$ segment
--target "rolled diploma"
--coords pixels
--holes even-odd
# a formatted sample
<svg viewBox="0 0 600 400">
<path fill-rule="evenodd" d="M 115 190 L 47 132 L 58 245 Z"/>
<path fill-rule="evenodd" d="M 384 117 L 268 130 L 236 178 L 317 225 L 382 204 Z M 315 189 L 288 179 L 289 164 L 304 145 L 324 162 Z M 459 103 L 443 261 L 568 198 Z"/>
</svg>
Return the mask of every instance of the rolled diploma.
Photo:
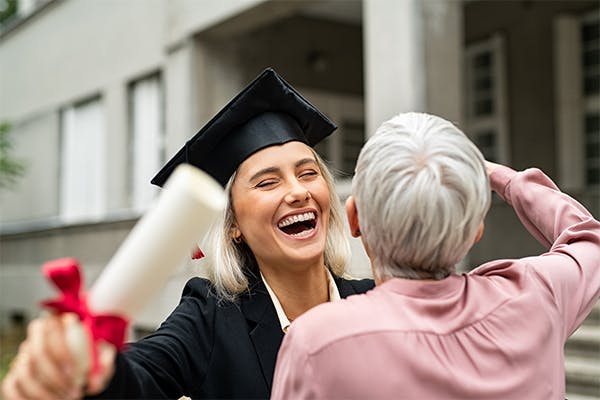
<svg viewBox="0 0 600 400">
<path fill-rule="evenodd" d="M 136 225 L 93 285 L 88 296 L 88 304 L 91 311 L 100 314 L 114 314 L 132 319 L 166 283 L 169 277 L 190 253 L 194 246 L 226 206 L 226 196 L 223 189 L 214 179 L 204 172 L 190 165 L 182 164 L 176 168 L 167 182 L 154 207 L 149 210 Z"/>
</svg>

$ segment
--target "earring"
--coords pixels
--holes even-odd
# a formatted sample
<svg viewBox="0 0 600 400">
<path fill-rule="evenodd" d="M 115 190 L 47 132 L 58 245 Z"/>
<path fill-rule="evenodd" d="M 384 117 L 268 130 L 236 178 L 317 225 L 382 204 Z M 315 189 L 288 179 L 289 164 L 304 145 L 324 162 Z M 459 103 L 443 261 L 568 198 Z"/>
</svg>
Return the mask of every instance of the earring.
<svg viewBox="0 0 600 400">
<path fill-rule="evenodd" d="M 240 236 L 235 236 L 232 238 L 234 243 L 237 245 L 241 244 L 242 240 L 241 234 Z"/>
</svg>

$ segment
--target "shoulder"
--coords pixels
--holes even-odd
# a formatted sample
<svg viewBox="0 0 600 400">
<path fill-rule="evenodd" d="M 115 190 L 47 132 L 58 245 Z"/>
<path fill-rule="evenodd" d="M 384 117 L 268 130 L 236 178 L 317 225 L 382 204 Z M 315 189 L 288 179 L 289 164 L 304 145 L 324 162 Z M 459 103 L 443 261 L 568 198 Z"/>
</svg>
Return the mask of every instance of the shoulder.
<svg viewBox="0 0 600 400">
<path fill-rule="evenodd" d="M 179 306 L 191 305 L 205 309 L 210 308 L 217 308 L 221 310 L 231 308 L 237 308 L 238 299 L 233 301 L 227 300 L 218 295 L 217 291 L 214 285 L 210 280 L 203 278 L 196 277 L 189 280 L 185 285 L 183 289 Z"/>
<path fill-rule="evenodd" d="M 203 299 L 216 298 L 216 292 L 214 287 L 212 283 L 207 279 L 196 277 L 190 279 L 183 288 L 182 297 L 189 297 Z"/>
<path fill-rule="evenodd" d="M 375 314 L 377 314 L 374 296 L 375 292 L 356 294 L 340 300 L 321 304 L 306 312 L 293 322 L 289 332 L 294 331 L 295 341 L 303 342 L 307 349 L 311 353 L 326 347 L 332 343 L 358 334 L 371 325 L 367 322 L 373 320 Z"/>
</svg>

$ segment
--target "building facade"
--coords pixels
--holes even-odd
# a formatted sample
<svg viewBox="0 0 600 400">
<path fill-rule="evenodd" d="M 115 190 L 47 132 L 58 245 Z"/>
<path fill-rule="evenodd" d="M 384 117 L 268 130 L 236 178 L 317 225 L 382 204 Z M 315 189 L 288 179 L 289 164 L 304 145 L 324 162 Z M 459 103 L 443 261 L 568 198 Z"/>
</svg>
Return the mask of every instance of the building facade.
<svg viewBox="0 0 600 400">
<path fill-rule="evenodd" d="M 89 285 L 159 193 L 148 181 L 165 161 L 241 88 L 268 65 L 273 67 L 341 127 L 318 149 L 336 170 L 340 197 L 348 196 L 353 165 L 361 145 L 381 122 L 402 111 L 426 111 L 456 122 L 469 134 L 488 158 L 521 169 L 537 165 L 600 218 L 600 176 L 599 12 L 598 1 L 366 0 L 102 0 L 30 0 L 19 2 L 19 12 L 1 25 L 0 36 L 0 122 L 10 122 L 15 157 L 26 162 L 26 173 L 12 189 L 0 191 L 0 323 L 6 323 L 11 315 L 34 316 L 38 301 L 53 293 L 40 274 L 40 266 L 47 260 L 73 255 L 82 262 Z M 520 257 L 544 251 L 523 229 L 511 209 L 496 199 L 486 222 L 486 233 L 460 267 L 468 269 L 493 258 Z M 156 326 L 176 304 L 186 278 L 203 273 L 201 262 L 186 262 L 135 324 L 146 329 Z M 358 240 L 353 240 L 352 275 L 368 277 L 371 268 Z M 582 395 L 600 391 L 600 374 L 596 365 L 596 387 L 583 383 Z"/>
</svg>

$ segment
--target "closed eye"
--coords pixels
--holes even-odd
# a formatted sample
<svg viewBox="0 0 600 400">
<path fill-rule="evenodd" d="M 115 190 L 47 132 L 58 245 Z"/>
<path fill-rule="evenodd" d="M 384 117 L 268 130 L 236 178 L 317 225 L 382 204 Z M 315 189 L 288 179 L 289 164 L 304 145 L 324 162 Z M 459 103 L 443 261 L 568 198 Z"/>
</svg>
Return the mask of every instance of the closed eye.
<svg viewBox="0 0 600 400">
<path fill-rule="evenodd" d="M 300 178 L 308 178 L 319 175 L 318 174 L 318 172 L 314 170 L 306 170 L 308 171 L 303 171 L 300 175 L 299 174 Z"/>
<path fill-rule="evenodd" d="M 256 185 L 254 186 L 257 188 L 267 188 L 272 186 L 276 184 L 277 182 L 276 180 L 272 179 L 268 179 L 266 180 L 261 181 Z"/>
</svg>

